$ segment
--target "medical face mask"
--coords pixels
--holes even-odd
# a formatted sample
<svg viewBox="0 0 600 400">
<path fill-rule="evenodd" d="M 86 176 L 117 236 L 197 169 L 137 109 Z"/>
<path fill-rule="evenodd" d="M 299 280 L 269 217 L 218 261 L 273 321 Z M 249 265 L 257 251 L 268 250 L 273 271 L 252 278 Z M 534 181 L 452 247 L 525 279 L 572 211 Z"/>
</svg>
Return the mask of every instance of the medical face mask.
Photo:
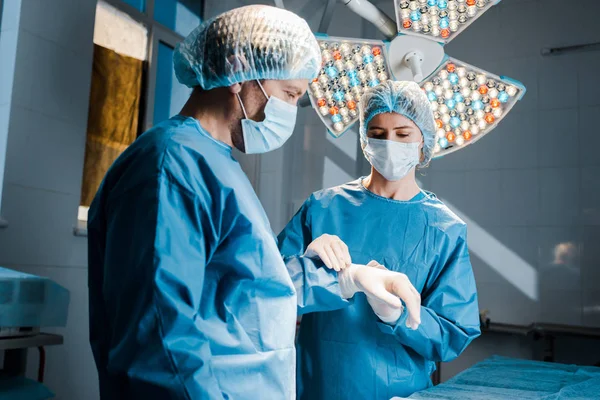
<svg viewBox="0 0 600 400">
<path fill-rule="evenodd" d="M 259 81 L 257 81 L 263 93 L 268 100 L 264 110 L 265 117 L 264 120 L 259 122 L 249 119 L 242 101 L 238 93 L 237 96 L 243 111 L 245 118 L 241 120 L 243 136 L 246 154 L 256 154 L 265 153 L 276 149 L 282 146 L 289 138 L 292 135 L 295 125 L 297 113 L 297 107 L 289 104 L 273 96 L 269 97 Z"/>
<path fill-rule="evenodd" d="M 364 151 L 366 157 L 372 166 L 385 178 L 389 181 L 396 181 L 401 179 L 407 175 L 411 169 L 417 166 L 420 161 L 420 148 L 421 142 L 411 143 L 405 143 L 378 139 L 368 138 Z"/>
</svg>

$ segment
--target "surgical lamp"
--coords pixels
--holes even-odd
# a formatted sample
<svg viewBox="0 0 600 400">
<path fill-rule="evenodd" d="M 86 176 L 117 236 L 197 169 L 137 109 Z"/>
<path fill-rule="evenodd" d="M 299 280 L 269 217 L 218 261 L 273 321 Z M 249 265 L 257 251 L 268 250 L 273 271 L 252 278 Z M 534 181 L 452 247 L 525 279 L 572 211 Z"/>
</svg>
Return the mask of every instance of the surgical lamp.
<svg viewBox="0 0 600 400">
<path fill-rule="evenodd" d="M 440 157 L 472 144 L 493 130 L 525 93 L 526 89 L 522 83 L 507 77 L 496 75 L 446 55 L 443 47 L 500 0 L 394 0 L 396 22 L 367 0 L 339 0 L 353 11 L 375 25 L 388 39 L 384 41 L 334 37 L 321 33 L 316 34 L 322 52 L 323 64 L 318 77 L 310 83 L 308 94 L 312 105 L 333 137 L 340 137 L 358 121 L 358 104 L 365 89 L 388 79 L 403 80 L 412 80 L 418 83 L 426 93 L 431 102 L 438 129 L 434 157 Z"/>
</svg>

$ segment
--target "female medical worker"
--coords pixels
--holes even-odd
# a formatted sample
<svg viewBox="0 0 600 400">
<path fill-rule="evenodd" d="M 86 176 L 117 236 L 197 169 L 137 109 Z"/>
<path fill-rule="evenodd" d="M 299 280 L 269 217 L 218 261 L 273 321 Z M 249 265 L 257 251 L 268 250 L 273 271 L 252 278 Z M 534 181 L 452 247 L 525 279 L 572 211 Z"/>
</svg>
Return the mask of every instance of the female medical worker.
<svg viewBox="0 0 600 400">
<path fill-rule="evenodd" d="M 347 245 L 354 264 L 340 272 L 340 282 L 361 270 L 383 268 L 403 273 L 421 295 L 421 324 L 417 329 L 405 311 L 393 309 L 353 290 L 347 290 L 343 295 L 354 300 L 351 306 L 334 311 L 306 314 L 302 320 L 298 340 L 298 356 L 297 387 L 299 399 L 375 399 L 388 400 L 394 396 L 405 396 L 431 386 L 430 374 L 435 370 L 435 361 L 448 361 L 457 357 L 480 332 L 476 289 L 467 247 L 465 224 L 432 193 L 421 190 L 415 178 L 415 167 L 427 165 L 431 158 L 435 137 L 435 123 L 429 101 L 415 82 L 388 82 L 367 90 L 360 103 L 360 136 L 363 152 L 373 167 L 368 177 L 314 193 L 303 205 L 278 238 L 280 251 L 285 256 L 303 254 L 310 243 L 325 234 L 337 237 Z"/>
</svg>

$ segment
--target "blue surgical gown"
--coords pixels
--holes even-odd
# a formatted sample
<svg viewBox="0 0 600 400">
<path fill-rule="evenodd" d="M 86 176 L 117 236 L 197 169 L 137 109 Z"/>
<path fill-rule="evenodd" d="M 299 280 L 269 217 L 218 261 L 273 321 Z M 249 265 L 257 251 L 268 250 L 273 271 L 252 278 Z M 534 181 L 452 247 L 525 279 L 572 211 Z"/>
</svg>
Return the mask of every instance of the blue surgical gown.
<svg viewBox="0 0 600 400">
<path fill-rule="evenodd" d="M 354 263 L 363 264 L 376 260 L 391 270 L 405 273 L 422 296 L 421 317 L 422 323 L 416 332 L 405 327 L 407 311 L 393 327 L 376 318 L 363 293 L 356 294 L 351 306 L 332 311 L 311 313 L 303 316 L 298 339 L 298 399 L 324 399 L 330 400 L 357 399 L 389 400 L 392 396 L 405 396 L 431 386 L 430 374 L 435 370 L 435 361 L 448 361 L 457 357 L 480 332 L 476 287 L 467 249 L 465 224 L 431 193 L 423 192 L 410 201 L 396 201 L 381 197 L 367 190 L 359 180 L 315 193 L 303 205 L 279 236 L 279 248 L 284 256 L 302 255 L 309 243 L 323 234 L 337 235 L 347 244 Z"/>
<path fill-rule="evenodd" d="M 117 160 L 109 170 L 90 208 L 88 228 L 90 339 L 99 374 L 100 390 L 102 399 L 291 399 L 295 397 L 295 360 L 294 337 L 297 309 L 327 310 L 344 307 L 349 303 L 341 299 L 337 276 L 315 261 L 300 256 L 286 259 L 290 271 L 297 271 L 292 281 L 280 254 L 266 215 L 248 180 L 227 145 L 213 139 L 194 119 L 177 116 L 158 125 L 138 138 Z"/>
</svg>

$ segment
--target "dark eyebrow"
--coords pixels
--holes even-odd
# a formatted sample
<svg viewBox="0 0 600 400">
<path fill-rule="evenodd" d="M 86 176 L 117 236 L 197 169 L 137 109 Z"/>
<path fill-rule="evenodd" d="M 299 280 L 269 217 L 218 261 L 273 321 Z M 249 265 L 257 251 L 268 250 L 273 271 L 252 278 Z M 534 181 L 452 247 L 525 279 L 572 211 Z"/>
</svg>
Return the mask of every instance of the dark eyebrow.
<svg viewBox="0 0 600 400">
<path fill-rule="evenodd" d="M 285 87 L 285 91 L 286 90 L 293 92 L 295 95 L 299 96 L 303 95 L 303 91 L 299 88 L 295 86 L 289 85 Z"/>
</svg>

